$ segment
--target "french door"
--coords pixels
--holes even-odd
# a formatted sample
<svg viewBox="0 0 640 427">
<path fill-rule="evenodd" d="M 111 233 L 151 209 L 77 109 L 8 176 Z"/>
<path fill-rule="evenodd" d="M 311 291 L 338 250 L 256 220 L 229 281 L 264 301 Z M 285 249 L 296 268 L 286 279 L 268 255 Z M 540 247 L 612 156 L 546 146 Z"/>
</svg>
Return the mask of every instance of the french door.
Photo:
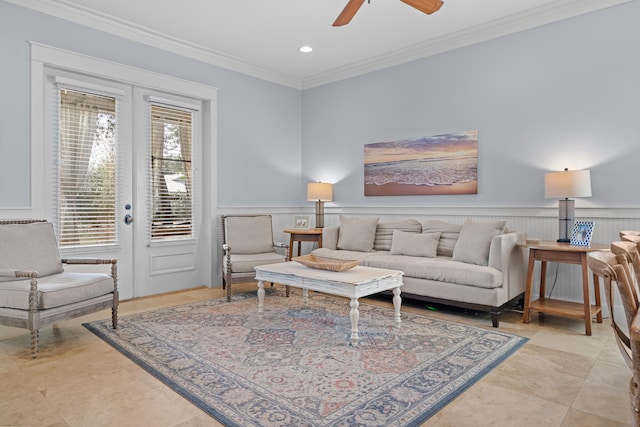
<svg viewBox="0 0 640 427">
<path fill-rule="evenodd" d="M 118 259 L 118 281 L 121 298 L 125 299 L 188 288 L 210 283 L 209 265 L 198 261 L 206 257 L 209 250 L 206 244 L 202 197 L 204 185 L 201 173 L 203 129 L 200 100 L 120 82 L 52 68 L 46 70 L 45 117 L 48 131 L 45 152 L 47 163 L 47 213 L 56 227 L 63 257 L 93 257 Z"/>
</svg>

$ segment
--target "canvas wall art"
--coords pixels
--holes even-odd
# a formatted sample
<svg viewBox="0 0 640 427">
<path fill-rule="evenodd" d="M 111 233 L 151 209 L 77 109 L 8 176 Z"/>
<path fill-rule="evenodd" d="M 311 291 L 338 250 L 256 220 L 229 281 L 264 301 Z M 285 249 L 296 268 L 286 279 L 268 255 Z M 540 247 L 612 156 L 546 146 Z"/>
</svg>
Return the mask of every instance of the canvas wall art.
<svg viewBox="0 0 640 427">
<path fill-rule="evenodd" d="M 431 195 L 454 194 L 477 194 L 478 184 L 477 170 L 478 166 L 478 149 L 477 130 L 425 137 L 419 139 L 372 143 L 364 145 L 364 170 L 365 196 Z"/>
</svg>

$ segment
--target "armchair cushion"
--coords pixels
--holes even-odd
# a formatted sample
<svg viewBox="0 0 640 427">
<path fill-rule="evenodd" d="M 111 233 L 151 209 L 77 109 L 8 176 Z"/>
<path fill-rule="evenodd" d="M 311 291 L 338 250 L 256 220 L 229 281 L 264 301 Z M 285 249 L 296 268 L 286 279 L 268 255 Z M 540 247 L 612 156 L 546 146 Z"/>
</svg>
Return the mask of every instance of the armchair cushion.
<svg viewBox="0 0 640 427">
<path fill-rule="evenodd" d="M 286 258 L 284 255 L 277 254 L 276 252 L 266 252 L 268 253 L 252 254 L 231 254 L 231 267 L 232 273 L 251 273 L 255 274 L 255 267 L 262 265 L 274 263 L 284 262 Z M 227 267 L 226 256 L 223 263 L 223 271 L 225 275 L 227 272 Z"/>
<path fill-rule="evenodd" d="M 271 216 L 249 216 L 245 217 L 239 216 L 226 218 L 226 241 L 230 247 L 233 254 L 254 254 L 270 252 L 275 252 L 273 240 Z"/>
<path fill-rule="evenodd" d="M 8 269 L 12 270 L 37 271 L 40 277 L 61 273 L 63 270 L 53 226 L 50 222 L 35 222 L 37 223 L 23 224 L 3 225 L 0 229 L 0 270 Z M 14 278 L 0 277 L 0 282 L 10 281 Z M 28 293 L 28 280 L 25 285 Z"/>
<path fill-rule="evenodd" d="M 58 274 L 46 276 L 38 279 L 38 309 L 42 310 L 62 306 L 112 293 L 114 289 L 113 279 L 108 274 L 94 273 L 86 273 L 65 272 Z M 14 280 L 12 281 L 0 283 L 0 307 L 29 310 L 30 280 Z"/>
</svg>

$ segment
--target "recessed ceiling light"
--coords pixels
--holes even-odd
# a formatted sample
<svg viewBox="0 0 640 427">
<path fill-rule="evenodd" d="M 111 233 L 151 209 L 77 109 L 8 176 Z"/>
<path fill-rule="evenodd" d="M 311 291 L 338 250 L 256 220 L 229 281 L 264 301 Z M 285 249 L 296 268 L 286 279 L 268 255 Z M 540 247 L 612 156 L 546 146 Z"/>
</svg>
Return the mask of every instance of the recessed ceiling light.
<svg viewBox="0 0 640 427">
<path fill-rule="evenodd" d="M 312 52 L 313 48 L 309 46 L 303 46 L 298 49 L 302 52 L 305 53 L 307 53 Z"/>
</svg>

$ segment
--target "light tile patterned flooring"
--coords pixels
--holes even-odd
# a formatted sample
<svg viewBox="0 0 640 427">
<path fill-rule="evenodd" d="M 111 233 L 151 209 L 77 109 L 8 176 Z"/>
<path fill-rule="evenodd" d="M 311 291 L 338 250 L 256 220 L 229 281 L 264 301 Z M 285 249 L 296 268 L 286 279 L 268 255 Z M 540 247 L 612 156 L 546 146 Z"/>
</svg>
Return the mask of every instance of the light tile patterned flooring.
<svg viewBox="0 0 640 427">
<path fill-rule="evenodd" d="M 110 317 L 110 311 L 105 311 L 44 328 L 40 335 L 40 359 L 30 359 L 28 330 L 0 326 L 0 426 L 216 426 L 221 425 L 86 330 L 81 323 Z M 500 330 L 530 338 L 521 349 L 424 424 L 424 426 L 622 426 L 631 425 L 627 391 L 631 373 L 620 355 L 607 319 L 601 324 L 594 324 L 592 337 L 585 336 L 583 321 L 545 315 L 543 319 L 534 314 L 531 324 L 523 325 L 520 313 L 513 311 L 501 315 Z M 120 315 L 223 296 L 222 288 L 190 290 L 121 302 Z M 423 303 L 404 299 L 403 310 L 491 328 L 488 315 L 442 309 L 437 311 L 426 310 Z M 234 293 L 255 290 L 255 284 L 234 285 Z M 391 306 L 390 298 L 362 300 L 375 304 Z"/>
</svg>

